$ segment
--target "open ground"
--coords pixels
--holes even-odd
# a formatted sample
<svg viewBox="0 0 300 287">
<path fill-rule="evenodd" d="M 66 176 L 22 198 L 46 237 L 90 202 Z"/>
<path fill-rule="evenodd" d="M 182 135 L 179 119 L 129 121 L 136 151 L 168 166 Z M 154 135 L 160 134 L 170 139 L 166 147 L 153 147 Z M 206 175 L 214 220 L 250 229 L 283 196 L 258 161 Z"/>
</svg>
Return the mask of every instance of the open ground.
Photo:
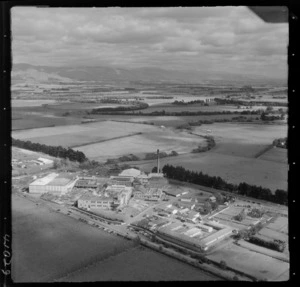
<svg viewBox="0 0 300 287">
<path fill-rule="evenodd" d="M 114 158 L 126 154 L 131 154 L 139 155 L 156 151 L 156 149 L 167 152 L 175 151 L 179 153 L 192 152 L 190 151 L 202 143 L 205 144 L 205 140 L 197 136 L 189 134 L 183 131 L 175 130 L 149 125 L 123 122 L 106 121 L 104 122 L 99 122 L 82 125 L 74 125 L 34 129 L 13 132 L 13 137 L 19 139 L 50 145 L 69 147 L 75 146 L 77 150 L 84 152 L 87 157 L 104 162 L 109 158 Z M 110 140 L 108 145 L 107 140 Z"/>
<path fill-rule="evenodd" d="M 228 266 L 246 273 L 255 277 L 261 280 L 268 279 L 268 281 L 285 281 L 289 279 L 289 263 L 283 262 L 279 260 L 247 249 L 236 245 L 237 244 L 231 243 L 222 248 L 217 250 L 208 256 L 208 258 L 218 262 L 224 259 Z"/>
<path fill-rule="evenodd" d="M 49 209 L 42 203 L 36 204 L 20 196 L 12 195 L 13 238 L 12 247 L 13 252 L 12 261 L 12 277 L 15 282 L 50 282 L 72 273 L 75 281 L 115 280 L 216 280 L 216 278 L 205 273 L 200 270 L 158 253 L 142 249 L 135 249 L 130 241 L 112 235 Z M 84 270 L 83 272 L 74 272 L 95 263 L 92 267 Z M 102 258 L 107 258 L 110 254 L 114 255 L 101 263 Z M 70 282 L 73 277 L 65 279 Z M 115 256 L 115 249 L 119 255 Z"/>
<path fill-rule="evenodd" d="M 248 158 L 216 153 L 212 150 L 205 153 L 179 155 L 176 157 L 163 158 L 159 161 L 162 169 L 164 165 L 169 164 L 175 166 L 182 166 L 188 170 L 201 171 L 212 176 L 218 176 L 231 183 L 238 184 L 243 182 L 268 188 L 274 191 L 277 189 L 282 189 L 287 190 L 288 168 L 286 164 L 258 159 Z M 154 160 L 150 161 L 131 162 L 132 166 L 136 166 L 147 172 L 151 171 L 156 164 Z"/>
<path fill-rule="evenodd" d="M 212 275 L 205 273 L 198 269 L 164 255 L 141 247 L 137 249 L 132 249 L 118 255 L 110 258 L 80 272 L 76 273 L 71 276 L 64 278 L 64 281 L 72 282 L 93 281 L 214 281 L 218 279 Z"/>
</svg>

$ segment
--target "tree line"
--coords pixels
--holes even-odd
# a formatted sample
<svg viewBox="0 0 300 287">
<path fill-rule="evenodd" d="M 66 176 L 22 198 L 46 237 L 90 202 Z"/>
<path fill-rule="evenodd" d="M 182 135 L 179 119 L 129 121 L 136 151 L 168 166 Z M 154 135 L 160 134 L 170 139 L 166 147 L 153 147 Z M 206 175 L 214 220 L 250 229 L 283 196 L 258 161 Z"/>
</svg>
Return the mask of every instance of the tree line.
<svg viewBox="0 0 300 287">
<path fill-rule="evenodd" d="M 277 189 L 273 195 L 270 189 L 259 186 L 253 185 L 243 182 L 238 185 L 229 183 L 225 181 L 220 177 L 212 176 L 198 172 L 187 170 L 181 166 L 176 166 L 176 167 L 166 164 L 162 170 L 166 177 L 168 178 L 191 183 L 205 186 L 226 191 L 231 192 L 245 196 L 268 201 L 280 204 L 288 205 L 288 195 L 286 190 Z"/>
<path fill-rule="evenodd" d="M 289 105 L 286 103 L 282 102 L 278 102 L 260 101 L 252 101 L 234 100 L 230 99 L 214 98 L 214 100 L 217 104 L 222 105 L 230 104 L 231 105 L 244 105 L 249 106 L 254 105 L 273 106 L 282 106 L 286 107 Z"/>
<path fill-rule="evenodd" d="M 67 159 L 71 161 L 76 161 L 81 163 L 87 160 L 87 159 L 84 153 L 80 151 L 76 151 L 70 148 L 65 148 L 61 146 L 49 146 L 44 144 L 34 143 L 30 141 L 24 141 L 17 139 L 12 138 L 12 145 L 17 147 L 26 149 L 47 154 L 51 156 L 56 157 Z"/>
<path fill-rule="evenodd" d="M 117 110 L 113 108 L 110 108 L 113 110 L 109 111 L 105 110 L 105 115 L 119 115 L 142 116 L 140 115 L 147 116 L 190 116 L 209 115 L 207 116 L 214 115 L 260 115 L 263 111 L 263 109 L 259 110 L 245 110 L 241 112 L 239 111 L 189 111 L 185 111 L 175 112 L 162 110 L 158 111 L 148 112 L 142 112 L 138 107 L 139 112 L 135 112 L 136 108 L 130 110 L 133 110 L 131 111 L 125 111 Z M 100 110 L 96 110 L 88 111 L 87 114 L 101 114 L 104 110 L 105 109 L 98 109 Z M 125 108 L 127 107 L 122 107 Z"/>
</svg>

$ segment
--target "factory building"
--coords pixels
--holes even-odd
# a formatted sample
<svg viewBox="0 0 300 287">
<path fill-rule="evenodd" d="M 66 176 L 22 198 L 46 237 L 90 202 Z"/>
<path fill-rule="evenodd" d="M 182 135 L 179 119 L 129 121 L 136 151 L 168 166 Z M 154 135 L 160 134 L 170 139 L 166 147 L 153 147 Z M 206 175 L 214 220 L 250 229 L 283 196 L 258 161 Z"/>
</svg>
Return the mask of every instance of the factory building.
<svg viewBox="0 0 300 287">
<path fill-rule="evenodd" d="M 132 177 L 116 176 L 111 176 L 108 184 L 111 185 L 117 185 L 131 187 L 133 184 L 134 178 Z"/>
<path fill-rule="evenodd" d="M 173 197 L 179 197 L 183 195 L 189 193 L 185 191 L 184 190 L 171 187 L 163 190 L 165 194 Z"/>
<path fill-rule="evenodd" d="M 48 159 L 40 157 L 39 156 L 38 161 L 39 161 L 43 163 L 44 164 L 52 164 L 53 162 L 53 160 Z"/>
<path fill-rule="evenodd" d="M 104 194 L 111 197 L 115 199 L 115 204 L 116 204 L 121 207 L 127 205 L 131 197 L 132 193 L 132 187 L 120 186 L 108 186 L 105 190 Z"/>
<path fill-rule="evenodd" d="M 96 179 L 97 178 L 91 177 L 80 177 L 77 181 L 75 185 L 76 188 L 93 189 L 97 189 L 98 187 L 98 183 Z"/>
<path fill-rule="evenodd" d="M 214 244 L 221 240 L 225 239 L 228 236 L 232 234 L 232 228 L 228 227 L 224 227 L 226 228 L 221 229 L 214 233 L 213 233 L 210 235 L 201 240 L 201 243 L 203 250 L 206 250 Z"/>
<path fill-rule="evenodd" d="M 134 192 L 134 198 L 149 201 L 157 201 L 162 199 L 163 194 L 162 189 L 156 188 L 148 188 L 140 187 L 139 189 Z"/>
<path fill-rule="evenodd" d="M 114 199 L 112 197 L 100 196 L 89 195 L 85 195 L 81 197 L 77 200 L 78 208 L 84 209 L 89 211 L 92 209 L 110 209 L 112 208 L 114 203 Z"/>
<path fill-rule="evenodd" d="M 29 185 L 29 193 L 47 193 L 47 192 L 55 194 L 64 194 L 72 190 L 77 180 L 78 179 L 71 176 L 68 174 L 63 174 L 51 173 L 44 177 L 36 180 Z"/>
<path fill-rule="evenodd" d="M 201 224 L 199 224 L 196 226 L 205 232 L 208 232 L 209 233 L 213 231 L 213 228 L 212 227 Z"/>
<path fill-rule="evenodd" d="M 197 212 L 193 211 L 189 211 L 186 217 L 186 220 L 189 222 L 194 223 L 200 218 L 201 218 L 200 214 Z"/>
<path fill-rule="evenodd" d="M 135 178 L 141 175 L 141 171 L 133 168 L 129 169 L 127 169 L 122 171 L 119 175 L 121 177 L 131 177 Z"/>
</svg>

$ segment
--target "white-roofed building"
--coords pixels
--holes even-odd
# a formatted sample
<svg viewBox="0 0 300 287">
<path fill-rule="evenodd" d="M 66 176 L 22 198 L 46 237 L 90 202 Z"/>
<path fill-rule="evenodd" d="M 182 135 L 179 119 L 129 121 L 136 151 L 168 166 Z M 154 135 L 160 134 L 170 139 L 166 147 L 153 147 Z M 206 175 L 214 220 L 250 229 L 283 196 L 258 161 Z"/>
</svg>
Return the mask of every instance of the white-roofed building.
<svg viewBox="0 0 300 287">
<path fill-rule="evenodd" d="M 63 194 L 68 192 L 69 191 L 73 188 L 75 184 L 77 179 L 72 176 L 65 174 L 60 175 L 56 173 L 51 173 L 46 176 L 42 178 L 37 179 L 29 185 L 29 193 L 48 193 L 46 192 L 55 193 L 59 193 Z"/>
<path fill-rule="evenodd" d="M 124 176 L 125 177 L 134 177 L 134 178 L 139 176 L 141 175 L 141 171 L 133 168 L 131 168 L 129 169 L 124 170 L 118 175 L 122 177 Z"/>
<path fill-rule="evenodd" d="M 53 160 L 48 159 L 40 157 L 39 156 L 38 161 L 44 162 L 42 163 L 47 164 L 52 164 L 53 162 Z"/>
</svg>

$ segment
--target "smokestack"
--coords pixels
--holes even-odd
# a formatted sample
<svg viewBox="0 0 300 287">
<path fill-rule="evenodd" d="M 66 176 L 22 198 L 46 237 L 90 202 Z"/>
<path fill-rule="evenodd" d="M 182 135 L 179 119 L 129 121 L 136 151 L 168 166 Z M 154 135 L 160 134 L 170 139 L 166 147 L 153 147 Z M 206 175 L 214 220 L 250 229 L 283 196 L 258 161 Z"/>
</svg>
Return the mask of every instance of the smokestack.
<svg viewBox="0 0 300 287">
<path fill-rule="evenodd" d="M 157 149 L 157 173 L 159 173 L 159 149 Z"/>
</svg>

